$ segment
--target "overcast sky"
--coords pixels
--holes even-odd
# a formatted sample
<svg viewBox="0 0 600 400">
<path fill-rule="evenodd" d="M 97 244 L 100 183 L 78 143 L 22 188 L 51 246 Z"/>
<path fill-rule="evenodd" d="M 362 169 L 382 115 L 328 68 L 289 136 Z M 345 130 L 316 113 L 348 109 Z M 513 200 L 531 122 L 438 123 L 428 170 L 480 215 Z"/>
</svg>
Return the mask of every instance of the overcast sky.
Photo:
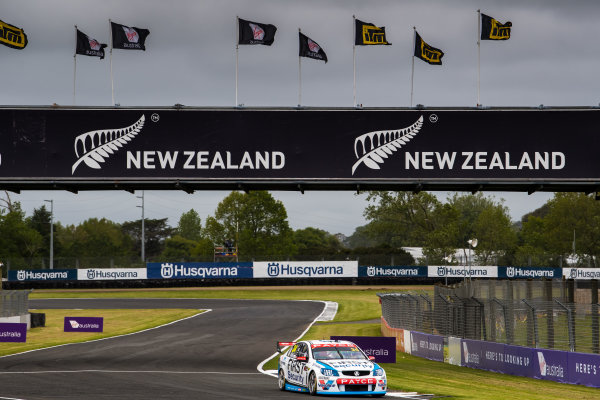
<svg viewBox="0 0 600 400">
<path fill-rule="evenodd" d="M 190 106 L 235 106 L 235 17 L 277 25 L 278 30 L 273 46 L 239 46 L 239 102 L 247 106 L 296 106 L 298 102 L 298 28 L 324 48 L 330 62 L 302 59 L 302 104 L 310 106 L 353 106 L 352 16 L 385 27 L 391 46 L 357 47 L 357 102 L 366 107 L 409 107 L 410 100 L 411 57 L 413 50 L 413 25 L 425 41 L 445 52 L 441 68 L 415 60 L 414 103 L 430 106 L 472 106 L 476 105 L 477 49 L 477 9 L 503 22 L 513 22 L 512 37 L 509 41 L 481 42 L 481 101 L 484 106 L 597 106 L 600 102 L 598 73 L 600 61 L 597 27 L 600 2 L 593 0 L 508 0 L 498 1 L 452 0 L 127 0 L 23 0 L 1 3 L 0 20 L 24 28 L 30 42 L 24 51 L 0 46 L 0 105 L 72 105 L 75 27 L 103 43 L 109 43 L 109 19 L 122 24 L 150 29 L 145 52 L 117 50 L 113 53 L 115 100 L 123 106 L 168 106 L 178 103 Z M 10 195 L 29 213 L 44 204 L 44 199 L 54 199 L 55 219 L 65 224 L 76 224 L 90 217 L 105 217 L 118 222 L 141 218 L 139 193 L 111 192 L 24 192 Z M 347 192 L 272 193 L 284 202 L 293 229 L 311 226 L 348 235 L 365 222 L 363 215 L 366 196 Z M 182 192 L 145 192 L 145 217 L 167 218 L 174 227 L 182 212 L 194 208 L 204 220 L 229 192 L 197 192 L 191 196 Z M 77 56 L 76 105 L 111 105 L 110 65 L 108 54 L 104 61 L 94 57 Z M 488 193 L 505 200 L 514 220 L 542 205 L 553 194 Z M 435 193 L 444 200 L 447 193 Z"/>
</svg>

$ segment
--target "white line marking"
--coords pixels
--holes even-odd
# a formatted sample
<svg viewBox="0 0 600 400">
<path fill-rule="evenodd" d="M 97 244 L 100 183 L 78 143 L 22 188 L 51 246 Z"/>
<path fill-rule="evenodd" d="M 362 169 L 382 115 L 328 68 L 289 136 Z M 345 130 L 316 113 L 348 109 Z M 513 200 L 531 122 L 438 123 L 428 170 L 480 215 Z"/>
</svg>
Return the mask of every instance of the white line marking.
<svg viewBox="0 0 600 400">
<path fill-rule="evenodd" d="M 96 339 L 91 340 L 83 342 L 69 343 L 52 346 L 36 349 L 26 351 L 3 356 L 0 356 L 0 359 L 29 353 L 48 349 L 80 344 L 100 341 L 112 339 L 134 335 L 145 332 L 161 328 L 167 326 L 189 319 L 194 318 L 198 316 L 206 314 L 212 311 L 212 309 L 206 309 L 201 312 L 194 315 L 167 323 L 154 327 L 131 333 Z"/>
<path fill-rule="evenodd" d="M 1 397 L 0 398 L 2 400 L 25 400 L 23 399 L 17 398 Z"/>
<path fill-rule="evenodd" d="M 309 301 L 320 302 L 324 304 L 324 308 L 321 314 L 314 319 L 308 326 L 300 335 L 300 336 L 293 341 L 295 342 L 301 339 L 315 323 L 315 322 L 319 321 L 321 317 L 330 306 L 333 302 L 330 302 L 318 300 L 301 300 L 304 301 Z M 257 369 L 259 372 L 270 376 L 277 377 L 277 371 L 273 375 L 272 370 L 265 371 L 263 368 L 264 365 L 272 359 L 278 356 L 281 353 L 275 352 L 270 356 L 266 359 L 261 362 L 257 367 Z M 337 303 L 334 303 L 336 306 L 337 311 Z M 335 317 L 335 313 L 332 318 Z"/>
<path fill-rule="evenodd" d="M 36 374 L 63 373 L 127 373 L 134 374 L 141 373 L 145 374 L 149 373 L 156 374 L 209 374 L 232 375 L 261 375 L 257 372 L 241 373 L 211 371 L 171 371 L 149 370 L 142 370 L 138 371 L 128 370 L 100 370 L 90 369 L 88 370 L 57 370 L 35 371 L 12 371 L 0 372 L 0 375 Z M 1 396 L 0 399 L 4 399 Z"/>
</svg>

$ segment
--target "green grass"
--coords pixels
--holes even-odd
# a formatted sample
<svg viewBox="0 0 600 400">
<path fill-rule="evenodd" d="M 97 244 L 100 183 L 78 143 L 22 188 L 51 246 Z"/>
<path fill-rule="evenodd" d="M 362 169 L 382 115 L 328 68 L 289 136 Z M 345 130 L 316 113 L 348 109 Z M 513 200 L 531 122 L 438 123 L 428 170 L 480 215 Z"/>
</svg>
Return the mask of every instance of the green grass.
<svg viewBox="0 0 600 400">
<path fill-rule="evenodd" d="M 387 287 L 309 286 L 311 287 L 209 288 L 168 290 L 80 291 L 35 291 L 30 298 L 85 297 L 103 297 L 136 298 L 146 297 L 161 298 L 226 298 L 303 300 L 307 299 L 335 301 L 339 303 L 339 309 L 334 323 L 317 323 L 304 335 L 305 339 L 320 339 L 335 335 L 362 336 L 381 336 L 380 325 L 376 323 L 356 323 L 362 321 L 380 318 L 381 312 L 376 293 L 418 290 L 432 291 L 432 287 L 385 286 Z M 397 364 L 382 364 L 388 375 L 389 386 L 391 390 L 413 391 L 464 400 L 548 399 L 583 400 L 600 399 L 600 389 L 513 376 L 466 368 L 428 360 L 397 352 Z M 274 359 L 265 365 L 264 369 L 275 369 L 278 361 Z M 287 340 L 295 338 L 281 338 Z"/>
</svg>

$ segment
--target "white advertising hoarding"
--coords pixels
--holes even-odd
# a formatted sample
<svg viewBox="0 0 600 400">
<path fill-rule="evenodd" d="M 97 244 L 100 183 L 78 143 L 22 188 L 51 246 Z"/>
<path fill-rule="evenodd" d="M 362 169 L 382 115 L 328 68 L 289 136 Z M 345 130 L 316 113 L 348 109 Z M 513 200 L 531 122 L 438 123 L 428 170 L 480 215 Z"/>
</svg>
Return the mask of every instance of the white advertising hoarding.
<svg viewBox="0 0 600 400">
<path fill-rule="evenodd" d="M 77 279 L 86 281 L 97 280 L 130 280 L 147 279 L 147 268 L 86 268 L 77 270 Z"/>
</svg>

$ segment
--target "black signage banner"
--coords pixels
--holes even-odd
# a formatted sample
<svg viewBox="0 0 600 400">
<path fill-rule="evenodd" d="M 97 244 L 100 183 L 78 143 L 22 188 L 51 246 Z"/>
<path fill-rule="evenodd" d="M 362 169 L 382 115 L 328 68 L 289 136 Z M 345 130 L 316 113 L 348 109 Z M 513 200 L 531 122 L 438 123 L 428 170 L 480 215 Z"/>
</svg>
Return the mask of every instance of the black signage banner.
<svg viewBox="0 0 600 400">
<path fill-rule="evenodd" d="M 298 109 L 98 108 L 6 108 L 0 109 L 0 187 L 28 189 L 66 188 L 70 190 L 120 187 L 150 188 L 226 188 L 349 189 L 398 188 L 500 190 L 595 190 L 600 183 L 599 134 L 600 109 L 439 109 Z"/>
</svg>

